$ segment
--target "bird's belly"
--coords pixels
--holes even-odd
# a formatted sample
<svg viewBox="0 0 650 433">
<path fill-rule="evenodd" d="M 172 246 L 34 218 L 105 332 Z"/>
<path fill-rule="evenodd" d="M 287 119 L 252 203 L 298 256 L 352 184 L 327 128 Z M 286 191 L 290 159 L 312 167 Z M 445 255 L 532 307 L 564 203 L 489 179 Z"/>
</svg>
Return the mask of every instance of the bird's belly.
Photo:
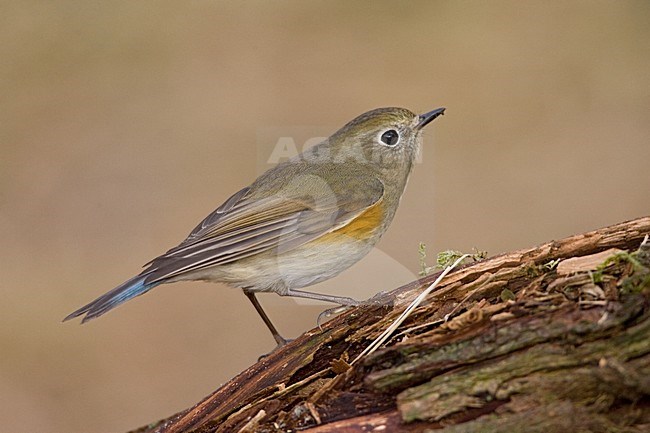
<svg viewBox="0 0 650 433">
<path fill-rule="evenodd" d="M 208 280 L 227 283 L 235 287 L 242 287 L 254 291 L 283 293 L 290 288 L 302 288 L 332 278 L 351 266 L 365 256 L 371 249 L 374 242 L 357 242 L 342 243 L 311 243 L 280 254 L 275 254 L 268 252 L 232 263 L 201 271 L 201 275 L 194 275 L 194 279 Z"/>
</svg>

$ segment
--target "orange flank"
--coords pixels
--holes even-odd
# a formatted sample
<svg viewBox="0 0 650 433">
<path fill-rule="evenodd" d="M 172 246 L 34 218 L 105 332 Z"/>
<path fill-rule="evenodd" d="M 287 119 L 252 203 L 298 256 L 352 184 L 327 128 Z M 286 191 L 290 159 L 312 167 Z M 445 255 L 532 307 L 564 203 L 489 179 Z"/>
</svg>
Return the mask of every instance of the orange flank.
<svg viewBox="0 0 650 433">
<path fill-rule="evenodd" d="M 375 230 L 379 228 L 383 220 L 384 209 L 383 200 L 380 200 L 368 208 L 358 216 L 352 220 L 346 225 L 317 239 L 313 242 L 335 242 L 339 240 L 344 241 L 341 237 L 353 238 L 357 240 L 364 240 L 370 238 Z"/>
</svg>

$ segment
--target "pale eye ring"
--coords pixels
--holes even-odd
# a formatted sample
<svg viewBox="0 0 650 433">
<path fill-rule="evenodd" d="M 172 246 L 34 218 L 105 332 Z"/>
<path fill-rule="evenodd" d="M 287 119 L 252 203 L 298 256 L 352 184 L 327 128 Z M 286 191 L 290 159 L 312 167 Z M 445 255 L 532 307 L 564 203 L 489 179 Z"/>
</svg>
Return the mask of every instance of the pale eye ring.
<svg viewBox="0 0 650 433">
<path fill-rule="evenodd" d="M 398 144 L 400 137 L 399 133 L 394 129 L 389 129 L 381 134 L 380 139 L 381 143 L 385 145 L 392 147 Z"/>
</svg>

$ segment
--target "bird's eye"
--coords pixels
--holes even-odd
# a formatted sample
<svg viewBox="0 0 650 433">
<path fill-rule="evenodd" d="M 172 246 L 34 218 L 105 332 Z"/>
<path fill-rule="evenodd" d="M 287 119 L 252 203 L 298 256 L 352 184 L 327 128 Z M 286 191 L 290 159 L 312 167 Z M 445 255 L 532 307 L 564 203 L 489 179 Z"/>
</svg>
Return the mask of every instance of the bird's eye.
<svg viewBox="0 0 650 433">
<path fill-rule="evenodd" d="M 400 138 L 398 132 L 395 130 L 391 129 L 386 131 L 382 134 L 380 138 L 383 143 L 389 146 L 394 146 L 398 143 Z"/>
</svg>

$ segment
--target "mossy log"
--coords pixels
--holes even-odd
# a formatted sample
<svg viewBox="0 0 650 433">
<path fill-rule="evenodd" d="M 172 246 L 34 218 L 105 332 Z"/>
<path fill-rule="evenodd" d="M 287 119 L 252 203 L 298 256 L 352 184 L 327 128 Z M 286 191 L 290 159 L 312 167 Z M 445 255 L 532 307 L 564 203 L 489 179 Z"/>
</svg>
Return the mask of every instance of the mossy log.
<svg viewBox="0 0 650 433">
<path fill-rule="evenodd" d="M 302 336 L 256 363 L 193 407 L 164 420 L 135 431 L 139 433 L 277 432 L 302 431 L 313 433 L 382 431 L 507 432 L 650 432 L 650 243 L 641 244 L 650 230 L 650 216 L 628 222 L 473 263 L 450 273 L 382 348 L 350 366 L 350 362 L 401 313 L 411 300 L 438 276 L 434 274 L 388 293 L 383 293 Z"/>
</svg>

